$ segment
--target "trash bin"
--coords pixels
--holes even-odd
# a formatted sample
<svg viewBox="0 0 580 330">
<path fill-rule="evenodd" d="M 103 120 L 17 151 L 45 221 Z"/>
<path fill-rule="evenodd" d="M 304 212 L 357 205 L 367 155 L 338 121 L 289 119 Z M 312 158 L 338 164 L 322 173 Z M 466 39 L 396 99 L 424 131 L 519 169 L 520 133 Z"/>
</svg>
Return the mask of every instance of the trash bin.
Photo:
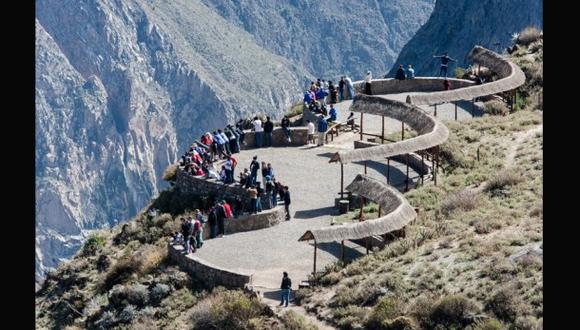
<svg viewBox="0 0 580 330">
<path fill-rule="evenodd" d="M 339 201 L 339 213 L 341 214 L 345 214 L 348 212 L 349 208 L 349 200 L 346 200 L 344 199 Z"/>
</svg>

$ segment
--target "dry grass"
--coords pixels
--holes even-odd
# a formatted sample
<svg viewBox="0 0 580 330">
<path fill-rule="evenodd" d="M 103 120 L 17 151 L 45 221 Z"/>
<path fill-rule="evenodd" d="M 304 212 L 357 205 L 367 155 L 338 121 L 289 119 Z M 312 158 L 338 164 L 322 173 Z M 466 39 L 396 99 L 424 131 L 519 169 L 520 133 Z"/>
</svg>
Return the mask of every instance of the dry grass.
<svg viewBox="0 0 580 330">
<path fill-rule="evenodd" d="M 176 177 L 178 166 L 178 164 L 170 164 L 165 170 L 163 174 L 163 179 L 166 181 L 173 181 L 177 178 Z"/>
<path fill-rule="evenodd" d="M 469 211 L 476 208 L 478 203 L 478 194 L 472 190 L 468 189 L 462 189 L 462 190 L 449 194 L 445 200 L 441 204 L 441 210 L 443 214 L 448 215 L 453 211 L 458 210 Z"/>
<path fill-rule="evenodd" d="M 519 35 L 516 41 L 518 45 L 528 46 L 528 45 L 541 39 L 542 37 L 541 31 L 535 27 L 526 27 Z"/>
<path fill-rule="evenodd" d="M 492 101 L 485 102 L 484 105 L 484 112 L 491 115 L 499 115 L 504 116 L 508 114 L 509 114 L 509 109 L 503 101 L 497 100 L 490 100 Z"/>
</svg>

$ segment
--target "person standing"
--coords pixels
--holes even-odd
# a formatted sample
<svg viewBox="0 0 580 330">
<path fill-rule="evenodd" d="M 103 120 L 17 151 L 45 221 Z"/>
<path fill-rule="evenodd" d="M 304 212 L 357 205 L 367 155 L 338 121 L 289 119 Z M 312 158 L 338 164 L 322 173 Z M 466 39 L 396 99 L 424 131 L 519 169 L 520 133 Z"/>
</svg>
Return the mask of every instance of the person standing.
<svg viewBox="0 0 580 330">
<path fill-rule="evenodd" d="M 411 64 L 409 64 L 407 70 L 407 74 L 406 78 L 409 79 L 414 79 L 415 77 L 415 70 L 413 69 Z"/>
<path fill-rule="evenodd" d="M 372 95 L 371 91 L 371 87 L 372 75 L 371 71 L 369 70 L 365 78 L 365 94 L 370 95 Z"/>
<path fill-rule="evenodd" d="M 256 203 L 256 208 L 257 212 L 262 212 L 262 202 L 261 204 L 262 198 L 261 200 L 263 193 L 264 195 L 264 190 L 261 186 L 261 182 L 257 182 L 256 187 L 257 194 Z"/>
<path fill-rule="evenodd" d="M 250 166 L 250 185 L 255 185 L 257 180 L 257 175 L 259 168 L 260 170 L 260 165 L 258 161 L 257 160 L 257 156 L 254 156 Z"/>
<path fill-rule="evenodd" d="M 290 123 L 289 119 L 287 115 L 285 115 L 281 122 L 281 126 L 283 129 L 285 133 L 287 140 L 290 144 L 291 141 L 291 138 Z"/>
<path fill-rule="evenodd" d="M 272 133 L 274 128 L 274 124 L 273 123 L 270 119 L 270 117 L 266 117 L 267 119 L 265 123 L 264 124 L 264 146 L 267 147 L 271 147 L 272 145 Z"/>
<path fill-rule="evenodd" d="M 217 214 L 215 206 L 214 206 L 210 208 L 208 215 L 208 221 L 210 228 L 210 238 L 214 239 L 217 235 Z"/>
<path fill-rule="evenodd" d="M 233 171 L 233 163 L 231 159 L 231 156 L 227 156 L 226 161 L 224 165 L 225 171 L 225 179 L 224 183 L 227 184 L 233 183 L 234 182 Z"/>
<path fill-rule="evenodd" d="M 268 169 L 265 162 L 263 160 L 261 163 L 262 170 L 261 171 L 262 178 L 262 182 L 264 182 L 266 181 L 265 177 L 269 174 L 269 170 Z"/>
<path fill-rule="evenodd" d="M 291 218 L 290 214 L 290 210 L 289 208 L 291 203 L 291 199 L 289 190 L 288 186 L 285 186 L 284 189 L 284 202 L 286 214 L 286 220 L 290 220 Z"/>
<path fill-rule="evenodd" d="M 314 144 L 314 137 L 315 127 L 313 123 L 309 120 L 307 120 L 307 127 L 308 131 L 307 142 L 309 145 L 310 143 Z"/>
<path fill-rule="evenodd" d="M 290 278 L 289 277 L 287 272 L 283 272 L 283 278 L 281 284 L 281 301 L 280 306 L 286 305 L 284 306 L 288 308 L 289 300 L 290 300 L 291 288 L 292 283 Z"/>
<path fill-rule="evenodd" d="M 316 145 L 320 146 L 324 145 L 325 134 L 327 129 L 328 129 L 328 125 L 327 122 L 322 115 L 320 115 L 318 121 L 318 128 L 317 126 L 318 132 L 318 144 Z"/>
<path fill-rule="evenodd" d="M 349 99 L 353 99 L 355 95 L 354 85 L 353 84 L 351 79 L 347 76 L 345 79 L 346 87 L 348 88 L 349 94 Z"/>
<path fill-rule="evenodd" d="M 267 177 L 266 175 L 265 187 L 266 197 L 265 195 L 266 201 L 266 207 L 267 209 L 271 209 L 273 208 L 272 199 L 272 194 L 274 190 L 274 185 L 273 183 L 270 175 L 268 175 Z"/>
<path fill-rule="evenodd" d="M 193 231 L 195 236 L 196 242 L 196 248 L 198 249 L 202 247 L 203 243 L 203 228 L 202 224 L 205 222 L 203 218 L 203 216 L 200 210 L 196 208 L 195 213 L 195 218 L 193 226 Z"/>
<path fill-rule="evenodd" d="M 217 223 L 218 231 L 217 236 L 222 238 L 225 234 L 225 224 L 226 212 L 224 206 L 219 203 L 216 204 L 216 209 Z"/>
<path fill-rule="evenodd" d="M 405 80 L 405 71 L 402 64 L 400 64 L 395 76 L 395 79 L 400 80 Z"/>
<path fill-rule="evenodd" d="M 447 52 L 446 51 L 443 55 L 433 56 L 435 58 L 441 58 L 441 64 L 440 69 L 439 76 L 442 76 L 444 74 L 445 77 L 447 77 L 448 64 L 450 61 L 457 62 L 456 60 L 449 57 Z"/>
<path fill-rule="evenodd" d="M 262 144 L 262 136 L 263 132 L 262 121 L 256 116 L 253 121 L 252 123 L 254 127 L 253 127 L 255 134 L 255 138 L 256 148 L 261 148 Z"/>
<path fill-rule="evenodd" d="M 330 108 L 329 113 L 330 116 L 329 121 L 336 122 L 337 120 L 337 111 L 334 107 L 332 103 Z"/>
<path fill-rule="evenodd" d="M 342 76 L 340 80 L 338 85 L 339 95 L 339 102 L 344 100 L 344 91 L 345 85 L 344 76 Z"/>
<path fill-rule="evenodd" d="M 250 214 L 254 214 L 257 213 L 257 207 L 256 209 L 257 201 L 257 195 L 258 193 L 256 187 L 255 189 L 255 185 L 251 185 L 250 188 L 247 189 L 250 199 Z"/>
<path fill-rule="evenodd" d="M 182 222 L 181 226 L 182 234 L 184 238 L 185 246 L 185 254 L 189 254 L 191 249 L 190 242 L 190 238 L 193 232 L 193 230 L 192 223 L 188 221 L 184 218 L 181 218 L 181 222 Z"/>
</svg>

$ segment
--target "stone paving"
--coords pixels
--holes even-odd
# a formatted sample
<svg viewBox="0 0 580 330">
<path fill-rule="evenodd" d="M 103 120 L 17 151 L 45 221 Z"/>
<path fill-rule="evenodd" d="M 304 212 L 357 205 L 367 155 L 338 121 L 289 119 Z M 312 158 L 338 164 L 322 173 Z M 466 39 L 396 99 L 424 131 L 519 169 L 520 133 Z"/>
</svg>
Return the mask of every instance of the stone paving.
<svg viewBox="0 0 580 330">
<path fill-rule="evenodd" d="M 257 154 L 259 162 L 264 161 L 272 163 L 276 178 L 284 184 L 289 186 L 292 200 L 291 208 L 292 220 L 284 222 L 276 226 L 260 230 L 233 234 L 220 238 L 206 241 L 203 248 L 197 251 L 198 257 L 224 268 L 253 273 L 253 285 L 267 290 L 279 288 L 283 270 L 287 271 L 293 280 L 293 288 L 297 288 L 300 281 L 306 279 L 313 269 L 313 242 L 298 242 L 298 238 L 307 230 L 329 225 L 332 217 L 338 216 L 338 211 L 334 207 L 334 199 L 339 196 L 340 186 L 340 165 L 328 163 L 329 157 L 340 149 L 353 148 L 353 140 L 359 137 L 350 133 L 338 138 L 331 144 L 321 147 L 310 146 L 296 147 L 264 148 L 244 151 L 238 155 L 238 165 L 236 175 L 249 165 L 253 156 Z M 340 258 L 340 243 L 319 244 L 317 259 L 317 269 L 321 270 L 327 264 Z M 402 189 L 405 176 L 405 164 L 391 162 L 391 183 Z M 349 164 L 344 166 L 345 186 L 349 184 L 358 173 L 364 173 L 363 164 Z M 368 174 L 385 181 L 386 163 L 368 162 Z M 381 131 L 381 116 L 365 115 L 365 131 L 376 133 Z M 365 253 L 365 249 L 353 243 L 345 242 L 347 249 L 347 258 L 354 258 Z M 351 100 L 336 104 L 339 122 L 347 119 Z M 400 122 L 386 118 L 385 134 L 400 130 Z M 439 115 L 453 118 L 453 109 L 450 104 L 448 107 L 438 111 Z M 459 119 L 465 119 L 472 117 L 463 107 L 459 111 Z M 399 94 L 389 97 L 405 99 L 406 94 Z M 411 170 L 410 177 L 417 177 L 417 173 Z"/>
</svg>

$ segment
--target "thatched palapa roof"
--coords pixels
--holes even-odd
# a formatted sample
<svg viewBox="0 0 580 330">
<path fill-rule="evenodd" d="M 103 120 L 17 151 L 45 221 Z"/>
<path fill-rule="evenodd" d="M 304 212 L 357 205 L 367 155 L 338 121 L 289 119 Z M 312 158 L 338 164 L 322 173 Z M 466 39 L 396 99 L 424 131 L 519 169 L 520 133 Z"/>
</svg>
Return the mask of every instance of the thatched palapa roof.
<svg viewBox="0 0 580 330">
<path fill-rule="evenodd" d="M 475 46 L 467 56 L 472 62 L 487 67 L 501 78 L 495 81 L 463 88 L 451 90 L 413 95 L 408 95 L 407 102 L 418 105 L 445 103 L 462 100 L 471 100 L 475 98 L 494 94 L 515 89 L 525 83 L 525 75 L 521 69 L 516 65 L 508 61 L 502 56 L 494 52 L 479 46 Z"/>
<path fill-rule="evenodd" d="M 380 235 L 401 229 L 416 218 L 416 213 L 399 191 L 388 185 L 366 175 L 359 174 L 354 180 L 346 189 L 378 203 L 386 215 L 377 219 L 350 224 L 325 227 L 306 231 L 299 240 L 300 241 L 315 239 L 317 243 L 322 243 L 345 240 L 346 239 L 358 239 L 376 235 Z"/>
</svg>

